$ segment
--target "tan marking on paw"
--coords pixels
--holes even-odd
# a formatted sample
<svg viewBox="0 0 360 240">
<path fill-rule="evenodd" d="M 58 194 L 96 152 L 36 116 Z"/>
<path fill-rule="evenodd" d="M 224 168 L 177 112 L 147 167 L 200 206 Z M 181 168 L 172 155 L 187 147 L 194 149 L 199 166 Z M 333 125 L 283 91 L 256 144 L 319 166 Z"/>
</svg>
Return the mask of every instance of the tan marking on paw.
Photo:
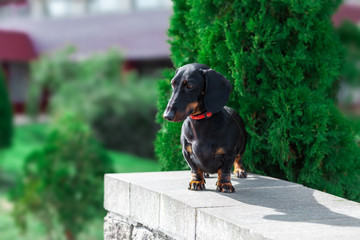
<svg viewBox="0 0 360 240">
<path fill-rule="evenodd" d="M 216 191 L 220 192 L 229 193 L 235 192 L 235 190 L 231 183 L 223 183 L 217 182 L 217 186 Z"/>
<path fill-rule="evenodd" d="M 191 180 L 189 184 L 189 185 L 188 189 L 191 190 L 200 191 L 198 190 L 203 190 L 207 189 L 205 187 L 205 180 L 201 180 L 197 181 L 195 180 Z"/>
<path fill-rule="evenodd" d="M 236 157 L 234 164 L 234 172 L 233 172 L 236 177 L 239 178 L 245 178 L 247 177 L 247 173 L 242 163 L 240 154 L 239 153 Z"/>
</svg>

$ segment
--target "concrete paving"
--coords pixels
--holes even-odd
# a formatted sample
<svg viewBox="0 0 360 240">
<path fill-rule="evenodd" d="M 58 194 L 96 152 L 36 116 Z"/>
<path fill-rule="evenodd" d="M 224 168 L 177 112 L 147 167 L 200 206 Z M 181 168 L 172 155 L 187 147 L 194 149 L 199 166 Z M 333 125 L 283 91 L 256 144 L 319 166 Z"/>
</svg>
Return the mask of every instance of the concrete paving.
<svg viewBox="0 0 360 240">
<path fill-rule="evenodd" d="M 307 239 L 337 239 L 360 239 L 360 204 L 296 184 L 278 179 L 251 174 L 245 179 L 231 179 L 237 192 L 233 193 L 219 193 L 214 190 L 217 176 L 213 175 L 206 180 L 206 191 L 192 191 L 186 190 L 191 176 L 189 171 L 178 171 L 174 172 L 137 173 L 125 174 L 106 174 L 105 179 L 105 197 L 104 206 L 107 211 L 122 215 L 132 221 L 138 222 L 149 228 L 162 232 L 176 239 L 228 239 L 282 239 L 286 240 Z"/>
</svg>

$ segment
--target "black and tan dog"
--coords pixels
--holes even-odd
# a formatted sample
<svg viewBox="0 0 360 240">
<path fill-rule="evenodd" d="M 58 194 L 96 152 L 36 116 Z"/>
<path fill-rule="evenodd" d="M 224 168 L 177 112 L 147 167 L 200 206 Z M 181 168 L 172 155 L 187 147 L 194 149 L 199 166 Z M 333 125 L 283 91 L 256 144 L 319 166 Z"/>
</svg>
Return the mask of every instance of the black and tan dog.
<svg viewBox="0 0 360 240">
<path fill-rule="evenodd" d="M 192 63 L 179 68 L 171 82 L 173 92 L 163 116 L 166 120 L 176 122 L 185 120 L 182 126 L 181 141 L 183 154 L 192 171 L 192 178 L 189 185 L 189 190 L 205 190 L 205 184 L 204 173 L 218 173 L 217 191 L 224 192 L 235 192 L 234 188 L 231 183 L 230 178 L 230 172 L 234 163 L 234 173 L 236 177 L 246 177 L 246 172 L 242 165 L 241 157 L 245 151 L 246 141 L 246 132 L 244 122 L 240 116 L 232 109 L 225 106 L 231 90 L 231 86 L 228 80 L 224 76 L 217 72 L 202 64 Z"/>
</svg>

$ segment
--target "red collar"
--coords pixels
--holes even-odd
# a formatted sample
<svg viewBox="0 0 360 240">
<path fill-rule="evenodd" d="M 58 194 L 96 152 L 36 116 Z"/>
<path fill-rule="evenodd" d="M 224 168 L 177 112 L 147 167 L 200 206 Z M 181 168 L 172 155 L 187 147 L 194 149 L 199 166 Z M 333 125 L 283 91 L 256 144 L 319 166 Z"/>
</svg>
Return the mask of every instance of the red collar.
<svg viewBox="0 0 360 240">
<path fill-rule="evenodd" d="M 196 115 L 190 115 L 189 117 L 192 119 L 196 120 L 200 120 L 206 118 L 208 118 L 212 116 L 212 113 L 211 112 L 207 112 L 202 114 Z"/>
</svg>

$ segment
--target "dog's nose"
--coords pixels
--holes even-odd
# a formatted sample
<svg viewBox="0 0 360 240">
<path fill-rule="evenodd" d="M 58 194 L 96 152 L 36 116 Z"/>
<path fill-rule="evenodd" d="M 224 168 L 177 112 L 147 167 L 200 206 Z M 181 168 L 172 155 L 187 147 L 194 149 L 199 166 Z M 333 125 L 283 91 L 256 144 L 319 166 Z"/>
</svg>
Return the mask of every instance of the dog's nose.
<svg viewBox="0 0 360 240">
<path fill-rule="evenodd" d="M 163 118 L 169 121 L 172 121 L 173 120 L 175 115 L 174 112 L 175 111 L 166 111 L 163 116 Z"/>
</svg>

